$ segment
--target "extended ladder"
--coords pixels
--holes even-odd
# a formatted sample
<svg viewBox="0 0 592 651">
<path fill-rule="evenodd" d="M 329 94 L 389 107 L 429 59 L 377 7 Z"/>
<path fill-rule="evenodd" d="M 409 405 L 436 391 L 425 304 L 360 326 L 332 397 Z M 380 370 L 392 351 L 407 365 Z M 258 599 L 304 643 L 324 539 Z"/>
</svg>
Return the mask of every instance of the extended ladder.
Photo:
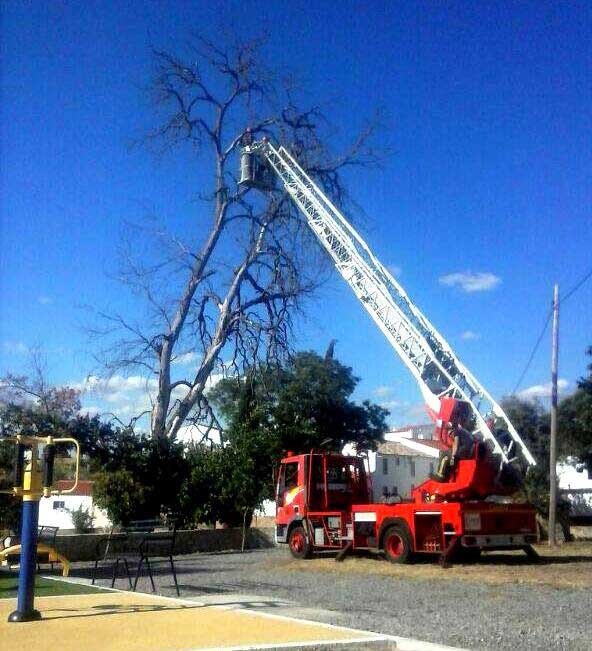
<svg viewBox="0 0 592 651">
<path fill-rule="evenodd" d="M 241 163 L 241 183 L 262 187 L 255 179 L 256 157 L 261 158 L 275 173 L 333 260 L 338 271 L 349 285 L 417 381 L 427 406 L 437 415 L 442 397 L 450 397 L 466 401 L 471 405 L 475 423 L 475 433 L 490 441 L 503 463 L 521 459 L 534 466 L 535 460 L 500 406 L 460 361 L 445 340 L 411 300 L 400 285 L 374 255 L 357 232 L 284 147 L 276 148 L 265 140 L 243 147 Z M 485 419 L 496 424 L 491 429 Z"/>
</svg>

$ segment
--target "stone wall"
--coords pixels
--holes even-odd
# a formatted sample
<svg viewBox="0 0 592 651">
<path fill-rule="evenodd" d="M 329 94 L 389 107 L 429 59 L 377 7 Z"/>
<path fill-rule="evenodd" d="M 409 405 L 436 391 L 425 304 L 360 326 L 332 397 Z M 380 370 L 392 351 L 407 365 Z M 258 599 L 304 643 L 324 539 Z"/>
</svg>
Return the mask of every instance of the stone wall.
<svg viewBox="0 0 592 651">
<path fill-rule="evenodd" d="M 242 539 L 242 530 L 238 528 L 229 528 L 210 530 L 178 530 L 175 548 L 175 555 L 188 554 L 196 552 L 211 552 L 231 550 L 240 550 Z M 56 541 L 57 550 L 71 561 L 87 561 L 95 559 L 98 541 L 108 538 L 108 534 L 58 534 Z M 246 549 L 269 548 L 275 545 L 274 528 L 252 528 L 247 531 Z M 142 539 L 151 534 L 131 534 L 123 547 L 118 547 L 121 551 L 134 552 Z"/>
</svg>

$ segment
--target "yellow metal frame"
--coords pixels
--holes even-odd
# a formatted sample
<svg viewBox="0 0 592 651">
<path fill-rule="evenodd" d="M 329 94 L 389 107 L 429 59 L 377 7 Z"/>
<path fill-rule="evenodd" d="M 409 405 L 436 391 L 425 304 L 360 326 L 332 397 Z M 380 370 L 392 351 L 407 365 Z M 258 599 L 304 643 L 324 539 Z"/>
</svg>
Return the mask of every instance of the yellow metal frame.
<svg viewBox="0 0 592 651">
<path fill-rule="evenodd" d="M 37 547 L 37 551 L 40 552 L 48 553 L 48 562 L 52 563 L 54 562 L 58 562 L 62 564 L 62 576 L 67 578 L 69 574 L 70 564 L 69 560 L 54 548 L 43 543 L 38 543 Z M 20 554 L 21 546 L 22 545 L 18 544 L 9 547 L 0 551 L 0 561 L 10 563 L 8 556 Z"/>
<path fill-rule="evenodd" d="M 47 498 L 53 495 L 68 494 L 74 492 L 78 485 L 79 479 L 80 455 L 80 446 L 76 439 L 68 437 L 60 437 L 56 438 L 50 435 L 45 437 L 18 435 L 3 440 L 11 441 L 17 444 L 23 444 L 31 448 L 31 458 L 26 464 L 23 475 L 23 486 L 15 486 L 10 490 L 4 490 L 0 492 L 22 497 L 23 501 L 38 501 L 42 496 Z M 72 487 L 64 491 L 51 490 L 51 486 L 42 486 L 42 465 L 39 459 L 39 449 L 41 445 L 59 445 L 62 444 L 73 444 L 76 449 L 76 461 L 74 483 Z"/>
</svg>

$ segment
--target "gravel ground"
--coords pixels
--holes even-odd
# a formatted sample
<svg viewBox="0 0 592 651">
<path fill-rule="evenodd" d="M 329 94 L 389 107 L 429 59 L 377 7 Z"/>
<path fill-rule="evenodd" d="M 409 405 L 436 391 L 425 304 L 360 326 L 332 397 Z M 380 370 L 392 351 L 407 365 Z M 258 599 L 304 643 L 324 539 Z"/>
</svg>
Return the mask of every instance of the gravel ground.
<svg viewBox="0 0 592 651">
<path fill-rule="evenodd" d="M 586 588 L 529 584 L 488 584 L 471 580 L 460 580 L 452 575 L 446 580 L 384 575 L 380 559 L 364 559 L 366 572 L 348 571 L 348 559 L 335 571 L 329 571 L 327 561 L 292 561 L 284 548 L 237 553 L 204 554 L 178 557 L 176 564 L 182 597 L 263 610 L 384 633 L 473 649 L 592 649 L 591 590 Z M 164 565 L 155 577 L 158 591 L 166 595 L 175 595 L 169 569 Z M 149 582 L 144 576 L 137 589 L 150 591 Z M 79 568 L 73 575 L 89 575 Z M 121 579 L 116 586 L 124 589 L 126 583 Z M 109 580 L 100 580 L 99 584 L 108 585 Z M 582 570 L 590 572 L 588 564 Z"/>
</svg>

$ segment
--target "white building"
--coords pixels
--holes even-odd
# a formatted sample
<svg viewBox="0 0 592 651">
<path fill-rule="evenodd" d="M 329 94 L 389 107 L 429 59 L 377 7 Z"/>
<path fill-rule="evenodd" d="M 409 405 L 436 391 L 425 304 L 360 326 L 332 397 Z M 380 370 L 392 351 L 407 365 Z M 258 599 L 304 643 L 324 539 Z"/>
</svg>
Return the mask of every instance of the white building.
<svg viewBox="0 0 592 651">
<path fill-rule="evenodd" d="M 382 495 L 408 497 L 413 489 L 428 478 L 430 473 L 435 471 L 439 452 L 436 441 L 410 439 L 396 442 L 389 441 L 379 444 L 376 454 L 375 468 L 372 473 L 372 482 L 375 501 L 380 499 Z"/>
<path fill-rule="evenodd" d="M 72 520 L 72 512 L 82 507 L 94 516 L 93 529 L 107 529 L 111 527 L 111 523 L 105 511 L 101 510 L 94 504 L 92 496 L 92 481 L 80 480 L 76 489 L 73 493 L 52 496 L 48 498 L 41 498 L 39 508 L 39 526 L 52 526 L 59 527 L 61 531 L 74 531 L 75 527 Z M 56 481 L 56 490 L 66 490 L 72 485 L 71 481 Z"/>
</svg>

